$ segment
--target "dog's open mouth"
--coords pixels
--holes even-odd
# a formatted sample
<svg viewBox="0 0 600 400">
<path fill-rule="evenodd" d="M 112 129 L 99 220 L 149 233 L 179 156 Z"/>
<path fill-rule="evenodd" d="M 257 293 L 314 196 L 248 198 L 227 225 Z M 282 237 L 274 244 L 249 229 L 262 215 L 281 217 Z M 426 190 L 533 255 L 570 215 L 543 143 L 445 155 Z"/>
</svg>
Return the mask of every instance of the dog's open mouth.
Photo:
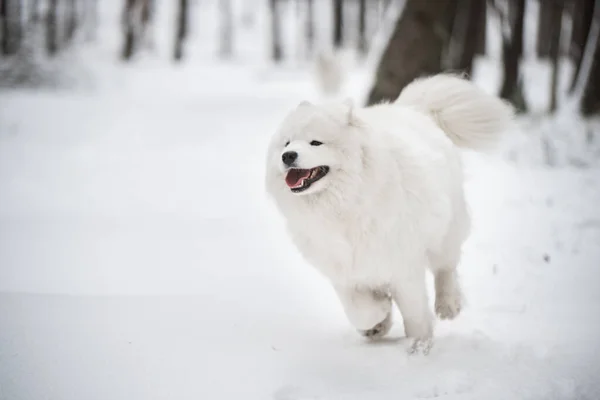
<svg viewBox="0 0 600 400">
<path fill-rule="evenodd" d="M 306 190 L 313 184 L 325 176 L 329 172 L 329 167 L 325 166 L 321 166 L 310 169 L 298 169 L 294 168 L 289 170 L 287 174 L 285 179 L 286 183 L 293 193 L 294 192 L 298 193 Z"/>
</svg>

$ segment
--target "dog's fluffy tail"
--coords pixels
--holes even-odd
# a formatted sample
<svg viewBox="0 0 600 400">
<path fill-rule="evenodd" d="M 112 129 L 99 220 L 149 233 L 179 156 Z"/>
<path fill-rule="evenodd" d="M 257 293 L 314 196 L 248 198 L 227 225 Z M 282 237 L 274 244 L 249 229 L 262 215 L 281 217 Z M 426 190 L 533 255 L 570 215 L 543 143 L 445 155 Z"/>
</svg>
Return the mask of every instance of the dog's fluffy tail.
<svg viewBox="0 0 600 400">
<path fill-rule="evenodd" d="M 510 129 L 514 115 L 513 108 L 507 103 L 495 96 L 486 93 L 474 84 L 456 75 L 446 74 L 440 74 L 432 76 L 416 79 L 404 88 L 395 103 L 416 108 L 432 117 L 438 125 L 452 141 L 456 146 L 476 150 L 482 150 L 489 149 L 498 142 L 502 133 Z"/>
</svg>

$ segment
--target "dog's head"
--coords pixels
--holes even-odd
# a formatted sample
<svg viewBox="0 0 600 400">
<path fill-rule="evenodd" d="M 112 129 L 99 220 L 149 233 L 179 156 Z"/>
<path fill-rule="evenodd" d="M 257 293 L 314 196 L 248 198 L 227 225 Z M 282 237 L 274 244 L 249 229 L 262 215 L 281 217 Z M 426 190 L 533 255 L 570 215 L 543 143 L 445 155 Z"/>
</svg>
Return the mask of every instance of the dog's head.
<svg viewBox="0 0 600 400">
<path fill-rule="evenodd" d="M 342 192 L 348 193 L 346 186 L 358 183 L 357 179 L 363 167 L 363 134 L 361 124 L 354 115 L 351 101 L 319 106 L 304 102 L 288 114 L 273 137 L 268 150 L 267 171 L 267 190 L 273 195 L 281 199 L 293 197 L 313 197 L 329 194 L 338 195 Z"/>
</svg>

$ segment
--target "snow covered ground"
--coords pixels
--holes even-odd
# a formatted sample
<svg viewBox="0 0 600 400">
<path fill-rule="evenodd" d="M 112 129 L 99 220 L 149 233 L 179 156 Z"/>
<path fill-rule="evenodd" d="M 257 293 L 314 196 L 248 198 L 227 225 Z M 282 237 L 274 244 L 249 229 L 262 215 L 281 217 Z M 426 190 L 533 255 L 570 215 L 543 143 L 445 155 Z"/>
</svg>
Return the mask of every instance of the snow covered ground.
<svg viewBox="0 0 600 400">
<path fill-rule="evenodd" d="M 479 400 L 600 399 L 600 170 L 593 147 L 580 139 L 587 125 L 565 112 L 553 120 L 530 118 L 523 123 L 524 133 L 511 138 L 503 154 L 488 156 L 466 154 L 469 196 L 475 227 L 460 268 L 468 304 L 457 321 L 437 323 L 436 343 L 429 356 L 407 356 L 400 319 L 387 340 L 370 344 L 353 332 L 327 282 L 300 258 L 283 231 L 279 218 L 263 191 L 263 164 L 266 142 L 284 113 L 302 99 L 317 97 L 304 72 L 292 68 L 248 67 L 236 62 L 225 64 L 195 61 L 176 67 L 167 62 L 145 60 L 132 68 L 102 65 L 102 73 L 87 64 L 93 85 L 61 91 L 3 90 L 0 94 L 0 400 L 118 400 L 157 399 L 330 400 L 443 398 Z M 571 133 L 572 142 L 553 141 L 556 167 L 549 168 L 541 134 L 562 129 Z M 498 81 L 484 64 L 482 86 L 493 90 Z M 355 72 L 351 93 L 358 92 L 365 73 Z M 535 68 L 528 72 L 531 80 L 545 80 Z"/>
<path fill-rule="evenodd" d="M 479 399 L 594 399 L 600 396 L 597 372 L 600 355 L 600 175 L 598 169 L 514 164 L 498 156 L 467 155 L 469 197 L 476 225 L 461 267 L 468 304 L 458 321 L 438 323 L 436 345 L 428 357 L 407 357 L 400 323 L 387 341 L 370 345 L 352 331 L 327 283 L 300 259 L 283 232 L 278 216 L 264 195 L 262 177 L 265 144 L 281 116 L 301 98 L 314 96 L 310 84 L 283 76 L 266 79 L 238 66 L 195 65 L 173 70 L 170 66 L 123 71 L 118 84 L 94 91 L 36 92 L 3 92 L 0 99 L 0 399 L 74 399 L 372 399 L 426 398 Z M 227 75 L 228 86 L 216 82 Z"/>
</svg>

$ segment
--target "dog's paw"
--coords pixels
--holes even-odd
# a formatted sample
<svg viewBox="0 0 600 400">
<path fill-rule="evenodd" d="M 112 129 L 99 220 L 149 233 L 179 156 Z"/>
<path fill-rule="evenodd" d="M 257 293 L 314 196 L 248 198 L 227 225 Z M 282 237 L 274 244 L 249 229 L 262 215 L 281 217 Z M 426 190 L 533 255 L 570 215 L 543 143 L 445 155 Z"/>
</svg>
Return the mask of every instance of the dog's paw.
<svg viewBox="0 0 600 400">
<path fill-rule="evenodd" d="M 462 303 L 460 294 L 455 294 L 453 295 L 446 295 L 436 296 L 435 305 L 435 310 L 436 314 L 439 318 L 443 320 L 447 319 L 451 320 L 457 317 L 460 313 L 462 307 Z"/>
<path fill-rule="evenodd" d="M 430 351 L 433 346 L 433 338 L 425 338 L 423 339 L 411 339 L 407 348 L 407 353 L 410 355 L 428 355 Z"/>
<path fill-rule="evenodd" d="M 385 336 L 390 330 L 393 324 L 392 313 L 390 312 L 383 321 L 377 324 L 372 328 L 367 330 L 359 330 L 359 333 L 365 337 L 372 340 L 376 340 L 381 338 Z"/>
</svg>

